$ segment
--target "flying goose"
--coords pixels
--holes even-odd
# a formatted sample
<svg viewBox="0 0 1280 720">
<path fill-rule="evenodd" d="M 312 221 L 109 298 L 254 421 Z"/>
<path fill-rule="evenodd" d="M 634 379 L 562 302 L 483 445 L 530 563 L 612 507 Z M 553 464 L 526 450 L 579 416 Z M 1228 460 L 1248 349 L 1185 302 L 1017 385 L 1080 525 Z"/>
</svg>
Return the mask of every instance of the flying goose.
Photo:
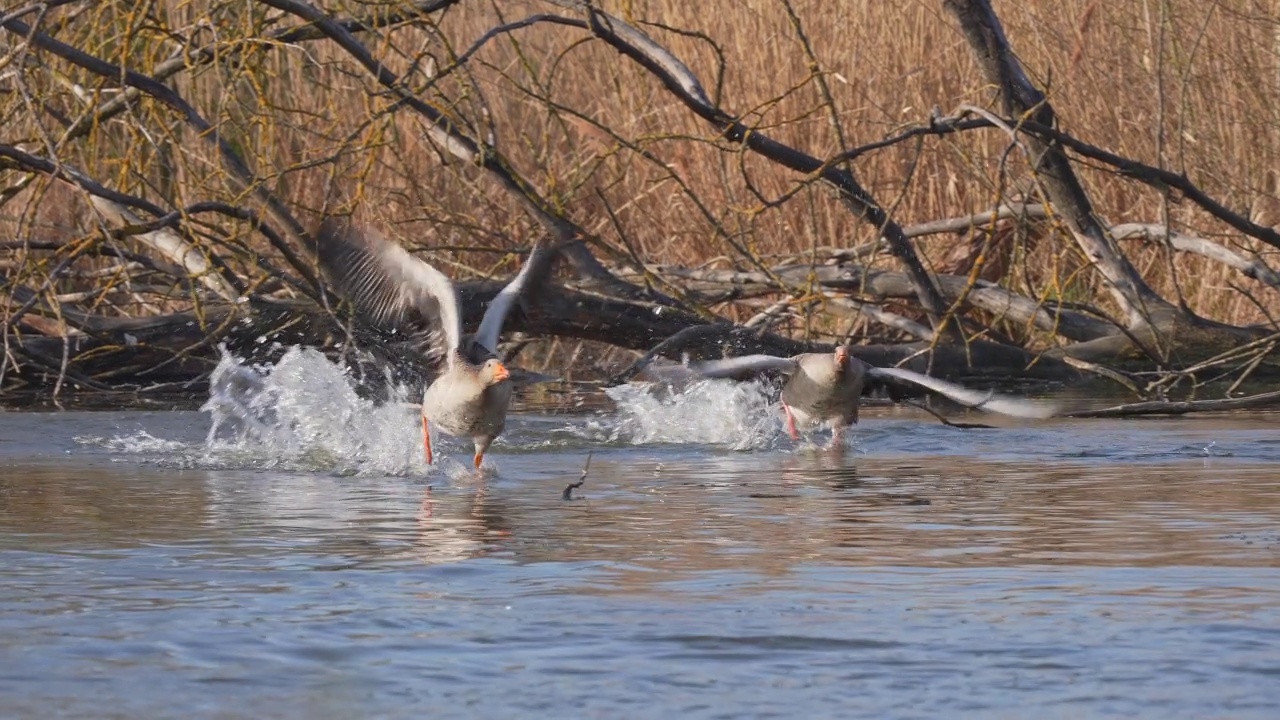
<svg viewBox="0 0 1280 720">
<path fill-rule="evenodd" d="M 692 364 L 689 368 L 707 378 L 743 378 L 770 371 L 779 372 L 787 376 L 781 395 L 788 433 L 794 439 L 799 439 L 798 427 L 806 430 L 826 423 L 833 427 L 833 441 L 838 441 L 847 426 L 857 422 L 859 400 L 869 382 L 879 384 L 908 383 L 921 386 L 970 407 L 1022 418 L 1046 418 L 1055 414 L 1056 408 L 1052 404 L 981 392 L 904 369 L 873 367 L 851 356 L 847 346 L 839 346 L 831 353 L 806 353 L 787 358 L 764 355 L 751 355 Z"/>
<path fill-rule="evenodd" d="M 541 245 L 536 245 L 520 271 L 490 303 L 475 334 L 463 336 L 457 292 L 449 279 L 433 266 L 409 254 L 399 244 L 369 229 L 356 233 L 347 222 L 329 218 L 316 233 L 318 258 L 333 282 L 362 315 L 377 327 L 399 329 L 413 312 L 423 315 L 432 331 L 416 338 L 429 362 L 438 366 L 439 374 L 425 389 L 421 407 L 423 442 L 427 464 L 434 463 L 431 436 L 432 424 L 455 437 L 471 437 L 475 445 L 474 466 L 478 469 L 490 444 L 503 431 L 512 393 L 511 373 L 495 353 L 505 318 L 524 286 Z"/>
</svg>

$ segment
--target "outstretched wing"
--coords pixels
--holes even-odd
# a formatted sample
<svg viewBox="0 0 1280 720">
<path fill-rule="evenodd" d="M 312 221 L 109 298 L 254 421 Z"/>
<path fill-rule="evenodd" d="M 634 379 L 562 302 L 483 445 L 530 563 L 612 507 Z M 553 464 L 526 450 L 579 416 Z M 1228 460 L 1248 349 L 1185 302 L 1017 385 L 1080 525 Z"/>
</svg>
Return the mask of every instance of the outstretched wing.
<svg viewBox="0 0 1280 720">
<path fill-rule="evenodd" d="M 968 407 L 1016 417 L 1042 419 L 1057 415 L 1058 408 L 1055 403 L 1029 400 L 969 389 L 959 385 L 918 373 L 898 368 L 888 368 L 868 367 L 868 375 L 873 378 L 897 380 L 921 386 Z"/>
<path fill-rule="evenodd" d="M 687 384 L 703 378 L 695 369 L 686 364 L 676 363 L 659 358 L 646 365 L 634 376 L 628 379 L 627 382 L 655 382 L 669 384 Z"/>
<path fill-rule="evenodd" d="M 317 252 L 321 265 L 342 294 L 355 305 L 360 314 L 375 326 L 386 329 L 398 328 L 410 311 L 417 311 L 431 324 L 435 343 L 444 342 L 441 349 L 450 356 L 458 348 L 461 330 L 457 293 L 448 278 L 432 266 L 408 253 L 398 244 L 373 231 L 355 232 L 348 221 L 328 218 L 316 233 Z"/>
<path fill-rule="evenodd" d="M 531 269 L 542 250 L 540 241 L 534 245 L 519 272 L 490 303 L 474 336 L 474 341 L 481 345 L 491 353 L 496 353 L 497 346 L 506 316 L 524 288 Z"/>
<path fill-rule="evenodd" d="M 767 355 L 750 355 L 690 364 L 690 369 L 707 378 L 723 378 L 746 379 L 762 373 L 773 371 L 791 375 L 797 368 L 797 361 L 791 358 L 783 358 Z"/>
</svg>

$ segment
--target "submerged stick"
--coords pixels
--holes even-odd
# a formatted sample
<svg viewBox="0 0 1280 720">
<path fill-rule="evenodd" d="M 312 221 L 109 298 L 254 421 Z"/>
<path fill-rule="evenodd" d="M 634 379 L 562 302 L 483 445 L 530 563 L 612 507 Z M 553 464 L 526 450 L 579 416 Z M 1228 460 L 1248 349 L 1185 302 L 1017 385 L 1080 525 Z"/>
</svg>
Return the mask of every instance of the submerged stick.
<svg viewBox="0 0 1280 720">
<path fill-rule="evenodd" d="M 572 490 L 579 488 L 585 483 L 588 473 L 593 451 L 589 451 L 587 459 L 579 479 L 576 483 L 569 483 L 562 493 L 562 500 L 567 501 L 572 500 Z"/>
<path fill-rule="evenodd" d="M 943 415 L 924 404 L 909 400 L 902 400 L 903 404 L 925 411 L 932 415 L 942 423 L 947 426 L 962 429 L 994 429 L 993 426 L 979 423 L 957 422 L 949 420 Z"/>
</svg>

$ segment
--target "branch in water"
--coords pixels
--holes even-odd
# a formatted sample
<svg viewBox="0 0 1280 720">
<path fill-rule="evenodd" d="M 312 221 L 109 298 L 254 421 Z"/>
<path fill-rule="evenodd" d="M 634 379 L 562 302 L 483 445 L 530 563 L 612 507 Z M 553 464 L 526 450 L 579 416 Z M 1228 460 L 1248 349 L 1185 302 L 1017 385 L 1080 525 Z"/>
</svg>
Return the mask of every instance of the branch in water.
<svg viewBox="0 0 1280 720">
<path fill-rule="evenodd" d="M 594 451 L 589 451 L 585 464 L 579 479 L 576 483 L 569 483 L 562 493 L 562 500 L 567 501 L 573 500 L 572 491 L 582 487 L 587 477 L 591 460 Z"/>
</svg>

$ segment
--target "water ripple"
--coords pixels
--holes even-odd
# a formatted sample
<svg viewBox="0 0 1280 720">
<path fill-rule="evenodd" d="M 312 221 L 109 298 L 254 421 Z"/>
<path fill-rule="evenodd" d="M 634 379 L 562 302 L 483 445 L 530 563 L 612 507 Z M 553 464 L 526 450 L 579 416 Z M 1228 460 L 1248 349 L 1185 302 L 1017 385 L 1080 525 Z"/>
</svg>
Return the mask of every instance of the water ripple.
<svg viewBox="0 0 1280 720">
<path fill-rule="evenodd" d="M 272 400 L 269 424 L 243 434 L 223 424 L 210 442 L 208 413 L 0 414 L 0 694 L 13 717 L 522 717 L 544 715 L 616 717 L 975 716 L 1275 717 L 1280 710 L 1280 540 L 1280 497 L 1272 416 L 1244 415 L 1186 421 L 1066 421 L 968 433 L 902 413 L 871 414 L 847 453 L 791 444 L 779 431 L 763 390 L 714 384 L 693 391 L 744 418 L 705 421 L 661 395 L 616 396 L 618 412 L 592 416 L 516 416 L 488 472 L 428 470 L 398 443 L 416 444 L 414 418 L 369 404 L 328 381 L 311 384 L 328 398 Z M 560 500 L 564 484 L 577 479 L 588 450 L 595 453 L 586 483 L 572 503 Z M 306 373 L 285 372 L 275 392 L 304 392 Z M 298 354 L 295 368 L 324 372 L 323 360 Z"/>
</svg>

